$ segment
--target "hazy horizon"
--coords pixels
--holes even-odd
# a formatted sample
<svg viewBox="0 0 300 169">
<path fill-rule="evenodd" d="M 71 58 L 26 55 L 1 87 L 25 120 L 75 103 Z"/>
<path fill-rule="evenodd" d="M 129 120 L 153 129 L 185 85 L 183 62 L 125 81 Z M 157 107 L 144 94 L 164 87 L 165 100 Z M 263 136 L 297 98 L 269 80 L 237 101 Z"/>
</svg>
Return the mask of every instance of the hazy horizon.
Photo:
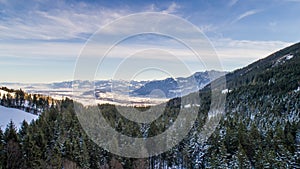
<svg viewBox="0 0 300 169">
<path fill-rule="evenodd" d="M 199 72 L 214 71 L 226 72 L 227 73 L 232 71 L 228 71 L 224 70 L 225 71 L 217 70 L 202 70 L 204 71 L 199 70 L 199 71 L 192 72 L 192 73 L 186 76 L 178 76 L 174 77 L 166 76 L 162 76 L 157 78 L 143 79 L 96 79 L 93 81 L 107 81 L 111 80 L 128 81 L 150 81 L 163 80 L 169 78 L 185 78 L 190 76 L 194 74 Z M 13 81 L 1 81 L 0 84 L 4 84 L 7 83 L 7 84 L 11 83 L 30 84 L 45 84 L 58 83 L 62 82 L 79 81 L 77 80 L 84 81 L 90 81 L 86 79 L 67 79 L 65 80 L 60 81 L 56 81 L 42 82 L 44 81 L 36 82 L 31 82 Z"/>
</svg>

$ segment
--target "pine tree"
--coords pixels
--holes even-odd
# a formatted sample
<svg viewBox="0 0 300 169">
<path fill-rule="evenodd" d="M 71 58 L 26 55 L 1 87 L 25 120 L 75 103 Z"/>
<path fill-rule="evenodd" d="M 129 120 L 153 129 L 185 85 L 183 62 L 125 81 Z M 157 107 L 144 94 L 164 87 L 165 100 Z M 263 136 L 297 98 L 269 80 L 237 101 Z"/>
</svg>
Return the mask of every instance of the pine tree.
<svg viewBox="0 0 300 169">
<path fill-rule="evenodd" d="M 11 94 L 7 93 L 6 97 L 7 101 L 7 105 L 5 106 L 12 107 L 13 103 L 13 100 Z"/>
<path fill-rule="evenodd" d="M 4 161 L 4 166 L 5 164 L 6 168 L 13 169 L 17 169 L 21 168 L 21 164 L 22 164 L 20 159 L 22 159 L 22 153 L 21 151 L 19 139 L 14 125 L 12 121 L 11 120 L 7 127 L 4 134 L 4 156 L 5 154 Z"/>
<path fill-rule="evenodd" d="M 229 153 L 228 155 L 227 150 L 224 142 L 222 140 L 219 145 L 219 150 L 218 154 L 216 154 L 218 158 L 218 164 L 220 168 L 228 168 L 228 158 L 227 160 Z"/>
<path fill-rule="evenodd" d="M 21 107 L 21 105 L 24 109 L 25 98 L 25 94 L 23 90 L 22 92 L 22 89 L 19 89 L 18 91 L 20 98 L 19 106 Z"/>
<path fill-rule="evenodd" d="M 284 144 L 284 140 L 285 136 L 284 135 L 284 131 L 280 124 L 278 123 L 275 130 L 274 142 L 275 146 L 276 157 L 274 162 L 274 166 L 280 168 L 285 168 L 286 161 L 286 157 L 287 149 L 285 149 Z"/>
<path fill-rule="evenodd" d="M 45 160 L 43 157 L 45 150 L 45 141 L 43 137 L 43 134 L 39 128 L 39 127 L 35 121 L 29 129 L 29 132 L 27 140 L 25 143 L 27 144 L 25 145 L 24 146 L 25 150 L 27 159 L 27 167 L 30 168 L 36 168 L 40 167 L 44 165 Z"/>
<path fill-rule="evenodd" d="M 32 104 L 32 109 L 34 110 L 34 114 L 37 114 L 37 95 L 35 94 L 33 95 Z"/>
<path fill-rule="evenodd" d="M 26 150 L 25 146 L 27 145 L 28 137 L 28 127 L 29 127 L 28 123 L 24 120 L 22 123 L 21 127 L 18 133 L 19 138 L 20 142 L 21 151 L 22 155 L 22 159 L 21 159 L 23 167 L 24 165 L 25 167 L 27 162 L 28 158 L 27 160 L 27 155 L 25 150 Z"/>
<path fill-rule="evenodd" d="M 244 168 L 242 169 L 250 168 L 251 165 L 249 160 L 246 154 L 246 153 L 243 148 L 241 144 L 239 144 L 238 147 L 237 157 L 238 159 L 238 168 Z"/>
<path fill-rule="evenodd" d="M 92 141 L 91 140 L 87 140 L 87 148 L 89 159 L 90 168 L 100 168 L 102 166 L 106 165 L 108 160 L 108 155 L 106 151 L 105 151 L 100 147 Z"/>
<path fill-rule="evenodd" d="M 284 129 L 285 137 L 285 143 L 286 147 L 290 152 L 294 153 L 295 151 L 295 138 L 293 134 L 292 133 L 294 130 L 295 133 L 296 129 L 293 130 L 292 127 L 292 126 L 288 121 L 287 124 L 286 124 Z"/>
<path fill-rule="evenodd" d="M 46 159 L 47 166 L 50 168 L 62 168 L 63 162 L 62 154 L 60 150 L 60 148 L 58 144 L 56 144 L 50 149 L 52 150 L 47 150 Z"/>
</svg>

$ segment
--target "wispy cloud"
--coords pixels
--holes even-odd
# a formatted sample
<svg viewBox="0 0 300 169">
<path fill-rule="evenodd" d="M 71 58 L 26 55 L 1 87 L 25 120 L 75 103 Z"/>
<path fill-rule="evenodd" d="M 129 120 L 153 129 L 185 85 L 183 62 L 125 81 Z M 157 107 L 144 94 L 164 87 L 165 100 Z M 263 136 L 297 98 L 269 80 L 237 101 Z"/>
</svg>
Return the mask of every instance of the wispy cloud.
<svg viewBox="0 0 300 169">
<path fill-rule="evenodd" d="M 228 6 L 232 7 L 233 6 L 240 0 L 230 0 L 228 4 Z"/>
<path fill-rule="evenodd" d="M 170 5 L 169 7 L 168 5 L 168 8 L 160 12 L 163 12 L 161 13 L 171 14 L 176 12 L 180 7 L 179 5 L 174 2 L 173 1 Z"/>
<path fill-rule="evenodd" d="M 293 43 L 278 41 L 254 41 L 244 40 L 222 39 L 212 39 L 212 42 L 221 60 L 230 60 L 233 62 L 224 66 L 228 71 L 248 64 L 255 60 L 265 57 L 273 52 L 288 46 Z M 84 47 L 83 44 L 77 43 L 47 42 L 39 43 L 0 44 L 0 58 L 10 57 L 21 58 L 27 58 L 43 60 L 52 59 L 58 60 L 63 59 L 75 59 L 80 54 L 80 50 Z M 157 41 L 156 44 L 139 44 L 138 42 L 134 44 L 123 44 L 117 46 L 110 51 L 108 57 L 113 58 L 118 58 L 123 59 L 132 54 L 134 54 L 147 49 L 156 49 L 163 50 L 186 61 L 194 60 L 194 54 L 183 46 L 179 45 L 176 41 L 164 40 L 160 41 Z M 88 51 L 84 54 L 93 57 L 99 57 L 99 53 L 104 53 L 110 47 L 103 44 L 91 44 Z M 167 60 L 171 62 L 170 57 L 165 57 L 160 53 L 152 54 L 137 55 L 139 58 L 161 60 Z M 202 56 L 209 58 L 211 54 L 209 50 L 204 48 L 201 52 Z M 243 59 L 243 64 L 234 61 Z"/>
<path fill-rule="evenodd" d="M 160 12 L 166 14 L 174 14 L 178 12 L 178 9 L 182 8 L 181 7 L 180 5 L 174 2 L 172 2 L 172 3 L 165 7 L 160 6 L 153 4 L 148 5 L 145 11 L 146 12 Z"/>
<path fill-rule="evenodd" d="M 40 9 L 39 5 L 35 5 L 38 7 L 33 7 L 28 10 L 26 10 L 19 12 L 13 9 L 5 9 L 7 17 L 7 20 L 0 20 L 0 40 L 18 39 L 41 40 L 55 40 L 60 39 L 64 40 L 73 39 L 85 39 L 100 28 L 116 19 L 139 11 L 138 10 L 164 13 L 169 14 L 176 13 L 180 6 L 173 1 L 165 10 L 160 7 L 153 4 L 145 8 L 141 9 L 117 8 L 95 7 L 91 4 L 83 3 L 78 3 L 70 5 L 60 1 L 58 7 L 50 8 L 46 10 Z M 0 2 L 7 2 L 4 0 L 0 0 Z"/>
<path fill-rule="evenodd" d="M 251 63 L 267 56 L 274 52 L 275 52 L 292 44 L 293 43 L 278 41 L 255 41 L 243 40 L 223 39 L 212 39 L 211 41 L 215 48 L 215 52 L 216 52 L 223 69 L 217 68 L 219 70 L 224 70 L 231 71 L 245 66 Z M 210 61 L 209 59 L 205 61 Z M 214 62 L 216 61 L 212 59 Z"/>
<path fill-rule="evenodd" d="M 231 70 L 245 66 L 257 60 L 265 57 L 279 50 L 288 46 L 292 45 L 294 43 L 279 41 L 256 41 L 244 40 L 222 39 L 213 39 L 212 42 L 224 66 L 226 70 Z"/>
<path fill-rule="evenodd" d="M 122 16 L 127 15 L 131 12 L 125 9 L 122 10 L 116 9 L 103 8 L 100 10 L 90 5 L 85 4 L 87 9 L 82 9 L 83 3 L 74 5 L 71 9 L 66 3 L 62 5 L 58 8 L 50 8 L 47 10 L 40 9 L 38 8 L 34 8 L 20 12 L 14 10 L 6 9 L 6 15 L 7 19 L 0 20 L 1 29 L 0 36 L 0 40 L 22 39 L 41 40 L 70 39 L 79 39 L 86 38 L 82 35 L 88 35 L 93 33 L 102 26 Z"/>
<path fill-rule="evenodd" d="M 260 10 L 255 10 L 257 9 L 253 10 L 250 10 L 243 13 L 239 15 L 236 19 L 231 22 L 234 23 L 235 23 L 245 18 L 258 13 L 262 11 Z"/>
<path fill-rule="evenodd" d="M 29 70 L 28 76 L 34 77 L 29 73 L 40 72 L 49 75 L 54 74 L 48 70 L 57 70 L 56 64 L 60 64 L 61 68 L 51 80 L 55 80 L 62 70 L 72 73 L 72 67 L 85 42 L 93 33 L 114 20 L 124 16 L 138 12 L 157 12 L 181 16 L 196 25 L 211 38 L 216 35 L 220 39 L 211 39 L 226 70 L 232 70 L 246 65 L 254 61 L 291 44 L 286 41 L 295 41 L 299 24 L 289 17 L 297 16 L 297 3 L 286 3 L 294 6 L 289 8 L 276 4 L 270 8 L 266 8 L 265 3 L 246 2 L 237 0 L 210 2 L 187 3 L 178 1 L 159 3 L 155 1 L 145 1 L 135 5 L 130 0 L 114 4 L 102 1 L 68 1 L 52 0 L 20 1 L 0 0 L 0 60 L 2 65 L 12 65 L 15 59 L 24 64 L 30 64 L 43 65 L 39 68 L 27 66 L 23 69 Z M 128 34 L 134 30 L 149 31 L 148 27 L 154 29 L 149 32 L 155 32 L 155 28 L 160 25 L 159 29 L 169 35 L 174 35 L 175 31 L 182 36 L 178 39 L 196 41 L 199 45 L 199 37 L 194 36 L 192 31 L 180 27 L 178 23 L 163 17 L 159 17 L 150 22 L 151 18 L 139 18 L 123 24 L 116 29 L 108 29 L 107 35 L 102 44 L 96 44 L 88 54 L 97 57 L 98 52 L 107 48 L 107 39 L 120 34 Z M 187 52 L 185 48 L 181 48 L 168 41 L 147 39 L 145 43 L 127 44 L 114 49 L 110 54 L 113 60 L 122 59 L 128 55 L 150 48 L 164 49 L 186 61 L 191 62 L 193 53 Z M 147 53 L 143 55 L 143 59 L 153 59 L 171 63 L 171 59 L 162 53 Z M 249 31 L 247 17 L 251 17 L 265 27 Z M 22 71 L 16 66 L 9 66 L 2 68 L 0 71 L 8 71 L 7 68 L 11 68 L 10 72 L 19 71 L 15 79 L 21 78 Z M 264 15 L 275 20 L 269 20 L 259 19 L 257 13 L 261 12 L 263 8 Z M 290 10 L 280 15 L 275 15 L 278 10 Z M 282 33 L 275 37 L 270 29 Z M 206 56 L 211 54 L 203 49 L 202 54 Z M 235 12 L 228 12 L 230 7 L 235 8 Z M 284 0 L 294 2 L 300 2 L 300 0 Z M 229 24 L 241 21 L 245 21 L 238 24 Z M 48 69 L 43 68 L 51 62 Z M 195 63 L 195 70 L 200 66 Z M 252 39 L 250 40 L 233 40 L 235 39 Z M 220 5 L 227 6 L 226 9 Z M 249 7 L 247 12 L 245 6 Z M 262 39 L 271 41 L 261 41 Z M 41 75 L 37 79 L 45 76 Z M 2 79 L 8 78 L 3 76 Z"/>
</svg>

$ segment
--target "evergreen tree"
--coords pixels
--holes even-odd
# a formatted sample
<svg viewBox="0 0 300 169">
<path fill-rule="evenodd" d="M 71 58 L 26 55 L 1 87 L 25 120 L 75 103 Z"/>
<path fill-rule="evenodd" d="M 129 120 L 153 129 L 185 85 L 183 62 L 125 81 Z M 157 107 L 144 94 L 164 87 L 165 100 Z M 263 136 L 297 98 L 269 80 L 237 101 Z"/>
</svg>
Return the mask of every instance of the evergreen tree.
<svg viewBox="0 0 300 169">
<path fill-rule="evenodd" d="M 26 164 L 28 159 L 27 160 L 27 155 L 25 150 L 26 150 L 25 146 L 27 145 L 28 137 L 28 127 L 29 127 L 28 123 L 24 120 L 23 121 L 21 127 L 18 133 L 19 138 L 20 142 L 21 153 L 22 155 L 22 159 L 21 159 L 23 167 L 25 168 Z"/>
<path fill-rule="evenodd" d="M 24 145 L 24 150 L 23 150 L 26 154 L 26 158 L 27 168 L 36 168 L 40 167 L 44 165 L 45 160 L 43 156 L 45 152 L 46 152 L 44 147 L 45 141 L 44 139 L 43 141 L 43 134 L 39 128 L 39 127 L 35 121 L 29 129 L 29 133 L 27 139 L 27 140 Z"/>
<path fill-rule="evenodd" d="M 247 156 L 245 151 L 244 150 L 242 145 L 240 143 L 238 146 L 237 159 L 238 157 L 237 165 L 238 163 L 238 168 L 244 168 L 242 169 L 251 168 L 250 166 L 251 166 L 250 162 Z"/>
<path fill-rule="evenodd" d="M 5 168 L 12 169 L 17 169 L 21 168 L 21 164 L 22 164 L 20 159 L 22 159 L 22 153 L 21 151 L 20 144 L 17 132 L 15 128 L 15 126 L 11 120 L 7 127 L 4 134 L 4 164 Z"/>
</svg>

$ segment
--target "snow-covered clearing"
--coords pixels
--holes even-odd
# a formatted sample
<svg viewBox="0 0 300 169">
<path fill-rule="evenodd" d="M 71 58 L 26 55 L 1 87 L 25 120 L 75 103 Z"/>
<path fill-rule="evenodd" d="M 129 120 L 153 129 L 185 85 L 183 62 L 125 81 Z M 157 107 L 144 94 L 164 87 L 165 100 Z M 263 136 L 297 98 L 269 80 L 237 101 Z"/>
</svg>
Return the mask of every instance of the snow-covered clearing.
<svg viewBox="0 0 300 169">
<path fill-rule="evenodd" d="M 34 115 L 18 109 L 13 108 L 9 108 L 2 106 L 0 106 L 0 126 L 3 131 L 4 131 L 7 125 L 10 121 L 11 120 L 13 121 L 16 127 L 16 129 L 19 129 L 21 127 L 21 123 L 25 120 L 29 123 L 33 120 L 37 119 L 39 117 L 36 115 Z"/>
</svg>

